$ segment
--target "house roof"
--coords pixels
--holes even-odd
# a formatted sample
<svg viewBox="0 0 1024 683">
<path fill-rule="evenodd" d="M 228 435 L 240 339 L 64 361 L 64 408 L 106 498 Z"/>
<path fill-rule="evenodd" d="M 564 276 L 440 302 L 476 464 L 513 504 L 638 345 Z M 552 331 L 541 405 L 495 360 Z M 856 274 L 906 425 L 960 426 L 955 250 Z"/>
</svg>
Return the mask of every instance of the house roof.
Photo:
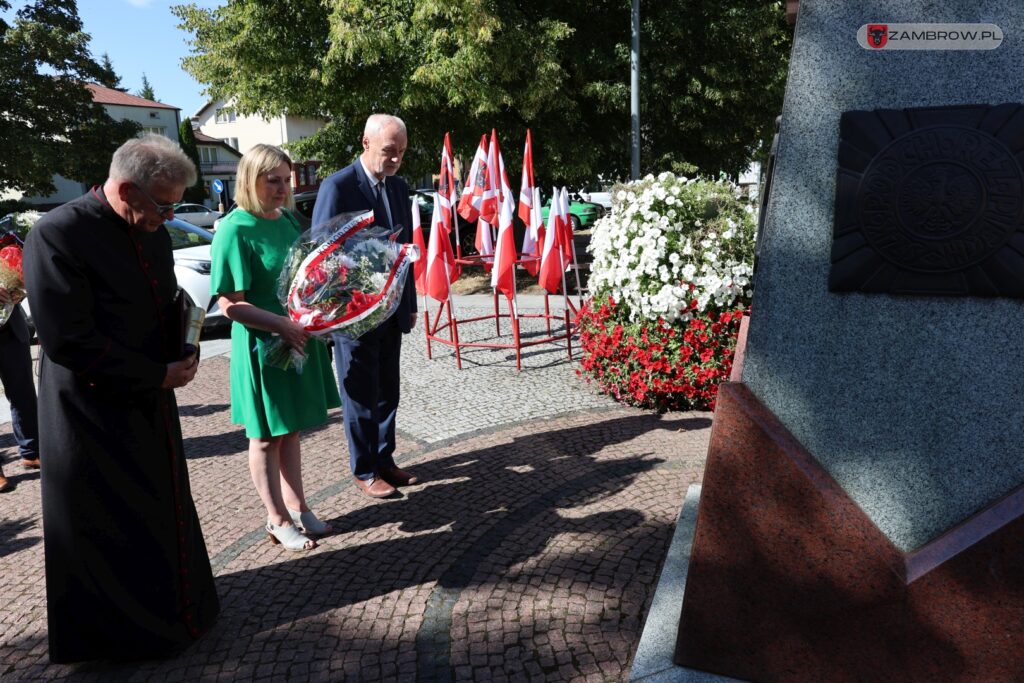
<svg viewBox="0 0 1024 683">
<path fill-rule="evenodd" d="M 193 133 L 196 140 L 197 144 L 212 145 L 221 147 L 227 150 L 234 155 L 240 158 L 241 157 L 241 153 L 226 143 L 224 140 L 212 137 L 203 133 L 197 127 L 193 126 Z"/>
<path fill-rule="evenodd" d="M 87 83 L 86 87 L 92 92 L 92 96 L 94 101 L 101 104 L 112 105 L 129 106 L 175 110 L 180 110 L 180 108 L 170 105 L 146 99 L 118 90 L 93 83 Z"/>
</svg>

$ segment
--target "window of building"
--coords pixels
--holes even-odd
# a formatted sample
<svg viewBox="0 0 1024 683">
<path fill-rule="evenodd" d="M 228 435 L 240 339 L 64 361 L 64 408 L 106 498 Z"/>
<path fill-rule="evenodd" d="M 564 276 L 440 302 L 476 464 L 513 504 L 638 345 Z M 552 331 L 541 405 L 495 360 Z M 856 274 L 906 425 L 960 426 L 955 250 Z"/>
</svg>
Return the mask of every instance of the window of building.
<svg viewBox="0 0 1024 683">
<path fill-rule="evenodd" d="M 237 150 L 239 149 L 238 137 L 232 137 L 227 139 L 226 137 L 225 142 L 234 149 Z"/>
<path fill-rule="evenodd" d="M 142 126 L 142 133 L 155 134 L 166 136 L 166 127 L 162 126 Z"/>
<path fill-rule="evenodd" d="M 202 163 L 213 163 L 217 161 L 217 153 L 216 148 L 210 147 L 199 147 L 200 159 Z"/>
<path fill-rule="evenodd" d="M 216 110 L 215 119 L 216 123 L 221 123 L 234 122 L 236 119 L 236 115 L 234 110 L 230 108 L 221 108 Z"/>
</svg>

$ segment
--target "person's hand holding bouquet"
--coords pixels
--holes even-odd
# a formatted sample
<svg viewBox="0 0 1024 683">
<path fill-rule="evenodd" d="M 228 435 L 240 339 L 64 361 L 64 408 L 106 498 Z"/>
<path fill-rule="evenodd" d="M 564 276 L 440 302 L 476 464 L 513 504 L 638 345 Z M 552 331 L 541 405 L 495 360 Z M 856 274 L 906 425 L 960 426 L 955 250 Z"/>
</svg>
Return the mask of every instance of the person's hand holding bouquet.
<svg viewBox="0 0 1024 683">
<path fill-rule="evenodd" d="M 302 235 L 291 248 L 279 280 L 278 295 L 289 317 L 311 335 L 320 337 L 336 332 L 354 339 L 379 326 L 397 310 L 410 263 L 421 257 L 415 245 L 396 243 L 400 228 L 392 231 L 373 225 L 373 212 L 351 212 L 337 216 L 324 225 L 316 226 Z M 276 338 L 266 345 L 265 357 L 269 364 L 282 368 L 294 367 L 300 373 L 304 356 L 283 338 Z"/>
</svg>

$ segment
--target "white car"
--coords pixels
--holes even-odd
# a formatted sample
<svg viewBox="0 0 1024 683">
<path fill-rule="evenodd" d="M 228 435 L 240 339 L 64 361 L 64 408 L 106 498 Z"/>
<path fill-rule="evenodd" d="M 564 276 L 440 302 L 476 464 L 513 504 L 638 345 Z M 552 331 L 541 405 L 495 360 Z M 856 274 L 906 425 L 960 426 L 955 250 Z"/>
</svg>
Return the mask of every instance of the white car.
<svg viewBox="0 0 1024 683">
<path fill-rule="evenodd" d="M 178 285 L 187 294 L 194 304 L 206 310 L 208 324 L 224 320 L 216 299 L 211 294 L 210 285 L 212 233 L 202 228 L 176 218 L 165 221 L 165 227 L 170 235 L 175 266 L 174 270 Z"/>
<path fill-rule="evenodd" d="M 202 228 L 178 219 L 173 218 L 165 222 L 165 226 L 171 238 L 174 262 L 174 270 L 178 285 L 194 304 L 206 310 L 206 326 L 226 322 L 219 308 L 216 298 L 211 295 L 210 285 L 211 257 L 210 251 L 213 234 Z M 29 303 L 27 298 L 21 304 L 26 317 L 33 328 Z"/>
<path fill-rule="evenodd" d="M 174 216 L 191 224 L 202 227 L 212 227 L 221 214 L 214 210 L 198 204 L 188 203 L 177 205 L 174 209 Z"/>
</svg>

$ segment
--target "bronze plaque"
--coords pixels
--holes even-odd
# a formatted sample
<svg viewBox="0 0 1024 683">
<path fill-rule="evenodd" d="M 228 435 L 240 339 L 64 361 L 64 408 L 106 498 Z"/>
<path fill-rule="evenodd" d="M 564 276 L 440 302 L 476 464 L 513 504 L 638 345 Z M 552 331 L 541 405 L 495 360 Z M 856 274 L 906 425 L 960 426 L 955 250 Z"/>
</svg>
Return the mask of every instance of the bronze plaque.
<svg viewBox="0 0 1024 683">
<path fill-rule="evenodd" d="M 1024 112 L 1022 104 L 1007 104 L 995 106 L 965 106 L 896 110 L 850 111 L 841 115 L 839 157 L 829 290 L 839 292 L 851 291 L 919 295 L 968 295 L 1024 297 Z"/>
</svg>

